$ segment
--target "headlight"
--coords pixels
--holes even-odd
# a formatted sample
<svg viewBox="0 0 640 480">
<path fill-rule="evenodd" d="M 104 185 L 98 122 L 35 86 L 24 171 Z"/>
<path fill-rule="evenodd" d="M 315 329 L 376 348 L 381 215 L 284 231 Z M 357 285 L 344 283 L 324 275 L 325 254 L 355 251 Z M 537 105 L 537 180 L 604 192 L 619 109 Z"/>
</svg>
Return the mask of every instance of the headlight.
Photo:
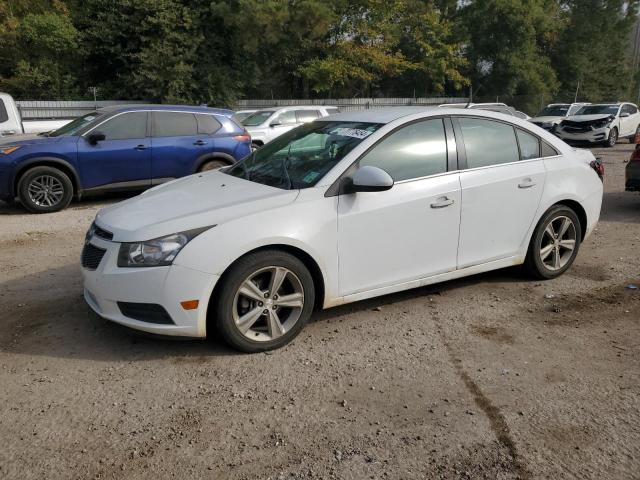
<svg viewBox="0 0 640 480">
<path fill-rule="evenodd" d="M 150 267 L 171 265 L 178 254 L 187 243 L 201 233 L 213 227 L 211 225 L 207 227 L 186 231 L 147 241 L 131 243 L 122 243 L 120 247 L 118 258 L 118 267 Z"/>
<path fill-rule="evenodd" d="M 15 146 L 6 146 L 0 147 L 0 153 L 5 154 L 3 155 L 8 155 L 12 153 L 21 148 L 21 146 L 17 146 L 13 145 Z"/>
</svg>

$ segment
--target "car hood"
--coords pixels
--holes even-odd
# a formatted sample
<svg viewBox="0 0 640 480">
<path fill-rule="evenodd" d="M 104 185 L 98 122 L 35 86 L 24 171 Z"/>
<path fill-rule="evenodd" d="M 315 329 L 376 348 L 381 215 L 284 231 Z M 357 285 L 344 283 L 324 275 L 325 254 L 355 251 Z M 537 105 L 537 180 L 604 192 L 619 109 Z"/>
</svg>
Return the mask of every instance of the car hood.
<svg viewBox="0 0 640 480">
<path fill-rule="evenodd" d="M 48 144 L 59 143 L 69 141 L 76 141 L 78 137 L 63 136 L 55 137 L 51 137 L 35 134 L 22 134 L 18 135 L 13 135 L 5 137 L 0 137 L 0 145 L 23 145 L 21 146 Z"/>
<path fill-rule="evenodd" d="M 558 123 L 566 117 L 558 116 L 541 116 L 539 117 L 534 117 L 529 119 L 530 122 L 539 123 Z"/>
<path fill-rule="evenodd" d="M 282 206 L 294 201 L 298 194 L 299 190 L 284 190 L 237 178 L 218 171 L 210 171 L 181 178 L 151 189 L 138 196 L 103 209 L 96 215 L 96 224 L 114 234 L 113 240 L 123 242 L 142 241 L 206 226 L 219 225 L 236 218 Z"/>
<path fill-rule="evenodd" d="M 574 122 L 590 122 L 594 121 L 607 119 L 615 116 L 611 114 L 594 114 L 592 115 L 576 115 L 567 117 L 564 119 Z"/>
</svg>

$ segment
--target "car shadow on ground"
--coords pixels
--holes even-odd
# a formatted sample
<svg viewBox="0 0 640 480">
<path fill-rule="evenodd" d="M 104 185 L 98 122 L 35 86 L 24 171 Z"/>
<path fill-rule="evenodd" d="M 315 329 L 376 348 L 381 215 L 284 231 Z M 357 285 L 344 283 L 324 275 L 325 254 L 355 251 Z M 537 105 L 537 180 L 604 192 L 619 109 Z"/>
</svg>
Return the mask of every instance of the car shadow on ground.
<svg viewBox="0 0 640 480">
<path fill-rule="evenodd" d="M 604 193 L 600 221 L 607 221 L 625 223 L 640 223 L 640 193 L 634 192 L 608 192 Z"/>
<path fill-rule="evenodd" d="M 84 197 L 80 200 L 73 200 L 67 208 L 69 210 L 81 210 L 105 207 L 113 203 L 119 202 L 135 196 L 141 192 L 113 192 L 111 193 L 105 193 L 99 196 L 92 196 Z M 18 200 L 13 203 L 8 203 L 0 200 L 0 216 L 9 215 L 28 215 L 29 213 Z"/>
<path fill-rule="evenodd" d="M 226 346 L 220 338 L 203 339 L 183 339 L 149 335 L 135 331 L 100 318 L 86 305 L 82 295 L 82 284 L 78 265 L 71 264 L 0 284 L 0 351 L 20 354 L 101 361 L 142 361 L 160 358 L 181 357 L 185 358 L 239 355 L 235 351 Z M 359 312 L 456 289 L 481 282 L 529 282 L 517 268 L 496 271 L 374 298 L 313 313 L 312 322 L 322 322 Z"/>
</svg>

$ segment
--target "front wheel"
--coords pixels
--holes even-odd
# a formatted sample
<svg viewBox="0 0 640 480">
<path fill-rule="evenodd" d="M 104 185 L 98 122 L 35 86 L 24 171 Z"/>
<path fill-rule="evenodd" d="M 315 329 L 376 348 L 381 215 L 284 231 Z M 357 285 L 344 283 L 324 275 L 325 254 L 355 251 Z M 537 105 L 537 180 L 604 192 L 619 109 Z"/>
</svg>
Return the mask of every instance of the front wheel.
<svg viewBox="0 0 640 480">
<path fill-rule="evenodd" d="M 543 217 L 538 224 L 532 237 L 524 267 L 528 273 L 538 279 L 552 279 L 561 275 L 571 266 L 575 259 L 581 243 L 581 228 L 580 221 L 574 211 L 568 207 L 562 205 L 558 205 L 551 208 Z"/>
<path fill-rule="evenodd" d="M 605 143 L 605 146 L 610 148 L 615 146 L 617 142 L 618 138 L 618 132 L 617 128 L 613 127 L 610 131 L 609 135 Z"/>
<path fill-rule="evenodd" d="M 198 172 L 210 171 L 211 170 L 216 170 L 220 168 L 224 167 L 228 165 L 227 163 L 221 160 L 210 160 L 202 164 L 198 170 Z"/>
<path fill-rule="evenodd" d="M 221 280 L 223 284 L 215 306 L 216 324 L 218 330 L 226 341 L 234 348 L 249 353 L 270 350 L 282 347 L 298 335 L 311 316 L 315 300 L 315 291 L 312 277 L 305 265 L 297 258 L 285 252 L 274 250 L 253 253 L 239 260 Z"/>
<path fill-rule="evenodd" d="M 28 170 L 21 178 L 18 185 L 18 196 L 23 206 L 32 213 L 50 213 L 60 211 L 68 206 L 73 196 L 73 184 L 67 175 L 57 168 L 46 166 L 40 166 Z"/>
</svg>

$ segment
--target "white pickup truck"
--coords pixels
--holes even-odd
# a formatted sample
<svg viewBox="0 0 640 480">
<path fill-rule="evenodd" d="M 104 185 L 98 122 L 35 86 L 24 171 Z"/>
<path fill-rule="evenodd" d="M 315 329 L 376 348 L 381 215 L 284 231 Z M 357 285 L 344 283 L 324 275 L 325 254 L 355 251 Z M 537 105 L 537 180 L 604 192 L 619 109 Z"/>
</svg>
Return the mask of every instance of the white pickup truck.
<svg viewBox="0 0 640 480">
<path fill-rule="evenodd" d="M 70 122 L 73 119 L 45 120 L 32 120 L 22 121 L 19 110 L 14 100 L 9 94 L 0 92 L 0 137 L 13 135 L 34 134 L 51 131 L 59 128 Z"/>
</svg>

